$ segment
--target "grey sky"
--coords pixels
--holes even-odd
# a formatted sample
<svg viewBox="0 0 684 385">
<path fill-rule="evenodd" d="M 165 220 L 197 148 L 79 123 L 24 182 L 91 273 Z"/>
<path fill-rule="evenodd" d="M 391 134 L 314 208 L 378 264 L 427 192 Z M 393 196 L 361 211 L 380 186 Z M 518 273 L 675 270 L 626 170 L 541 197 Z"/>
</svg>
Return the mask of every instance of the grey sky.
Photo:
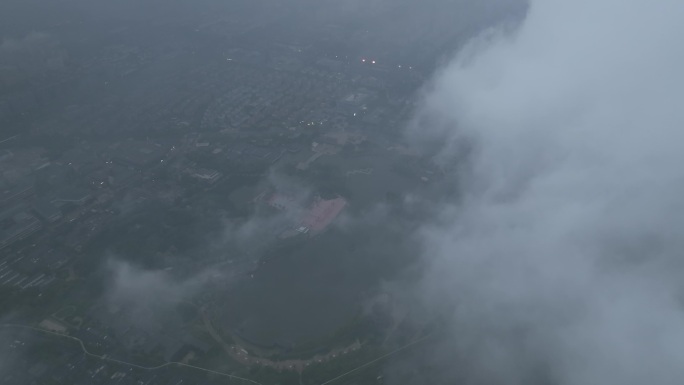
<svg viewBox="0 0 684 385">
<path fill-rule="evenodd" d="M 427 299 L 436 308 L 455 303 L 450 340 L 442 346 L 443 354 L 465 357 L 456 376 L 470 383 L 522 384 L 534 381 L 573 385 L 598 384 L 679 384 L 684 376 L 684 319 L 681 278 L 684 231 L 684 152 L 682 146 L 684 119 L 684 45 L 680 42 L 684 32 L 684 2 L 623 0 L 532 1 L 526 20 L 514 34 L 493 31 L 474 41 L 436 76 L 418 113 L 412 134 L 446 140 L 442 159 L 449 159 L 464 141 L 474 149 L 460 175 L 465 189 L 462 206 L 445 208 L 444 225 L 424 227 L 429 268 L 423 284 Z"/>
</svg>

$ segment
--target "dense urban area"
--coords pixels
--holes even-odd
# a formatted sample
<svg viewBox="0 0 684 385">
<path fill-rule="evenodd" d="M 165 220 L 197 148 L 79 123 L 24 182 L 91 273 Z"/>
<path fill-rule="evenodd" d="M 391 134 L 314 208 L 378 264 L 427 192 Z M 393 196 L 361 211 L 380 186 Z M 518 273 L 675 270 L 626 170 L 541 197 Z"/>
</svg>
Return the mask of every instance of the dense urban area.
<svg viewBox="0 0 684 385">
<path fill-rule="evenodd" d="M 391 281 L 411 278 L 416 241 L 408 234 L 427 209 L 420 202 L 454 199 L 451 167 L 434 163 L 428 147 L 409 146 L 403 137 L 422 88 L 441 61 L 469 37 L 512 10 L 504 6 L 463 5 L 466 17 L 417 10 L 386 2 L 242 1 L 122 1 L 118 2 L 9 0 L 0 5 L 0 338 L 0 383 L 5 384 L 260 384 L 383 383 L 383 368 L 374 362 L 419 345 L 439 333 L 439 315 L 410 311 Z"/>
</svg>

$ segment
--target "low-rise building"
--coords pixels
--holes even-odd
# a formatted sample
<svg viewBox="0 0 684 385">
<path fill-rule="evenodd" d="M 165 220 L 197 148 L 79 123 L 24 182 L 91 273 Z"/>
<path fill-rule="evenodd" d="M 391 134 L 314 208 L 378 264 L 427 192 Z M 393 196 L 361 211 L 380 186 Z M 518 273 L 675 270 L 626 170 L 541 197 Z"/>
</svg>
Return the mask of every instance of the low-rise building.
<svg viewBox="0 0 684 385">
<path fill-rule="evenodd" d="M 16 206 L 6 210 L 2 213 L 0 213 L 0 250 L 16 242 L 26 238 L 42 228 L 41 222 L 35 217 L 29 213 L 24 206 Z"/>
<path fill-rule="evenodd" d="M 190 175 L 194 178 L 207 183 L 212 184 L 216 183 L 217 181 L 221 179 L 222 175 L 221 173 L 215 170 L 205 169 L 197 169 L 192 171 Z"/>
<path fill-rule="evenodd" d="M 47 200 L 43 199 L 39 199 L 34 202 L 33 207 L 33 211 L 41 218 L 45 221 L 49 223 L 53 223 L 57 221 L 62 218 L 62 214 L 60 210 L 53 204 Z"/>
<path fill-rule="evenodd" d="M 35 194 L 34 182 L 28 180 L 24 180 L 14 184 L 7 183 L 0 180 L 0 206 L 6 207 L 22 200 Z"/>
</svg>

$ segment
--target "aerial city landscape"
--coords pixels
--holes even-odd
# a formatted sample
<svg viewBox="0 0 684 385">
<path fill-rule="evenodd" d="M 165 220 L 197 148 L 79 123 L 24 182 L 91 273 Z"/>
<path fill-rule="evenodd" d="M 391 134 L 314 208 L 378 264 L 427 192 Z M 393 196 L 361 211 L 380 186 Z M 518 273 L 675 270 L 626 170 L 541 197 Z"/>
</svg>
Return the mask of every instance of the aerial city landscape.
<svg viewBox="0 0 684 385">
<path fill-rule="evenodd" d="M 339 383 L 383 383 L 383 368 L 372 363 L 431 338 L 439 327 L 439 316 L 412 311 L 392 282 L 412 279 L 417 243 L 409 234 L 429 208 L 421 202 L 455 200 L 450 166 L 433 162 L 431 152 L 407 144 L 405 137 L 421 88 L 439 63 L 469 37 L 516 9 L 463 4 L 464 17 L 416 11 L 410 4 L 202 0 L 197 2 L 127 1 L 114 2 L 11 0 L 0 5 L 0 250 L 1 384 L 319 384 L 345 374 Z M 397 21 L 384 18 L 389 6 Z"/>
<path fill-rule="evenodd" d="M 684 0 L 0 0 L 0 385 L 681 385 L 684 378 L 684 167 L 684 73 Z"/>
</svg>

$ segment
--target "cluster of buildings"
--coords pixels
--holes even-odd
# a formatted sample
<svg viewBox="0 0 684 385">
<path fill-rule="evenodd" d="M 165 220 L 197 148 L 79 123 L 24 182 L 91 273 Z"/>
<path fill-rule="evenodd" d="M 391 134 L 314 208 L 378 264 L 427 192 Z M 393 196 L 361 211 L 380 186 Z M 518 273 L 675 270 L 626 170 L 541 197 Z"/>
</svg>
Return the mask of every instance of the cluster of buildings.
<svg viewBox="0 0 684 385">
<path fill-rule="evenodd" d="M 391 130 L 407 108 L 406 95 L 394 96 L 388 91 L 393 69 L 383 65 L 361 65 L 356 58 L 338 58 L 305 44 L 227 49 L 219 59 L 191 59 L 195 49 L 192 45 L 106 44 L 89 58 L 65 71 L 63 78 L 26 96 L 0 101 L 0 116 L 30 116 L 33 104 L 88 90 L 97 98 L 77 97 L 62 102 L 59 116 L 46 123 L 36 122 L 31 131 L 19 134 L 24 144 L 14 149 L 12 140 L 0 144 L 0 288 L 21 291 L 35 289 L 36 296 L 71 279 L 73 263 L 97 238 L 129 212 L 150 202 L 193 208 L 203 190 L 221 189 L 237 180 L 236 176 L 264 177 L 273 165 L 294 159 L 302 174 L 318 157 L 337 154 L 347 145 L 359 146 L 371 131 L 381 128 Z M 131 327 L 122 314 L 106 314 L 101 318 L 86 310 L 81 324 L 73 326 L 56 319 L 44 327 L 63 326 L 64 330 L 95 351 L 135 352 L 168 361 L 181 359 L 191 349 L 205 352 L 210 348 L 167 329 L 162 333 Z M 56 355 L 50 362 L 30 362 L 21 377 L 0 379 L 4 384 L 40 382 L 103 384 L 107 383 L 163 385 L 194 382 L 171 371 L 135 373 L 116 364 L 91 359 L 71 350 Z M 293 217 L 280 237 L 315 236 L 328 229 L 349 204 L 342 196 L 330 199 L 319 197 L 299 203 L 283 194 L 272 193 L 265 200 L 268 205 Z M 198 30 L 213 31 L 240 26 L 240 19 L 226 25 L 222 23 L 199 26 Z M 185 66 L 167 65 L 180 57 L 189 64 Z M 67 144 L 36 142 L 58 138 Z M 311 149 L 311 156 L 307 161 L 297 156 Z M 36 138 L 34 148 L 25 147 Z M 198 383 L 210 384 L 205 378 Z"/>
<path fill-rule="evenodd" d="M 327 122 L 333 114 L 336 101 L 348 93 L 351 85 L 339 79 L 300 72 L 296 73 L 276 70 L 266 67 L 247 67 L 237 62 L 232 62 L 225 70 L 226 80 L 239 86 L 230 88 L 212 102 L 204 113 L 201 124 L 202 131 L 230 130 L 235 132 L 242 131 L 250 133 L 271 133 L 293 127 L 320 125 Z"/>
</svg>

